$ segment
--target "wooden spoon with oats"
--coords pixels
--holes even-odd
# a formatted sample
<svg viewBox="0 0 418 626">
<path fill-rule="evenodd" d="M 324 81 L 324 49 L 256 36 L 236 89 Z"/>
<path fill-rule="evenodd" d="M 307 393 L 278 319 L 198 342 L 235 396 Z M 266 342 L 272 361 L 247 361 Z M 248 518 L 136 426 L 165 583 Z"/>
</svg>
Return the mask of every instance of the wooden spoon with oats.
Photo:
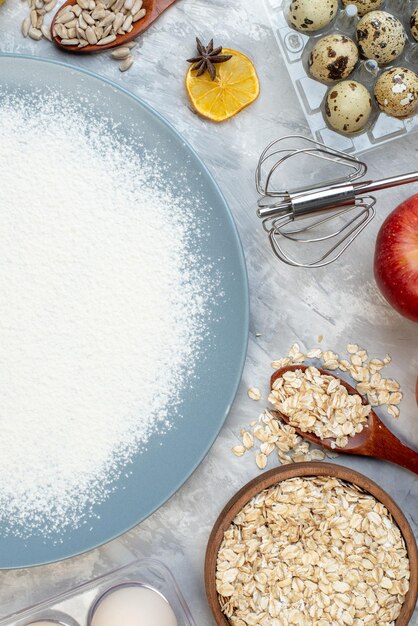
<svg viewBox="0 0 418 626">
<path fill-rule="evenodd" d="M 293 427 L 300 436 L 315 444 L 339 453 L 345 453 L 373 457 L 389 461 L 408 469 L 418 475 L 418 453 L 404 445 L 383 423 L 372 408 L 362 431 L 352 436 L 348 436 L 348 444 L 344 447 L 336 447 L 335 439 L 329 438 L 323 439 L 311 432 L 305 432 L 298 428 L 292 420 L 276 408 L 274 412 L 285 422 Z M 360 396 L 363 406 L 369 403 L 351 385 L 328 371 L 316 367 L 322 376 L 330 376 L 340 381 L 341 385 L 347 390 L 348 394 Z M 278 370 L 272 375 L 271 382 L 272 391 L 275 382 L 287 372 L 303 371 L 308 370 L 308 366 L 299 364 L 284 367 Z"/>
<path fill-rule="evenodd" d="M 121 46 L 128 43 L 147 30 L 162 13 L 177 0 L 143 0 L 139 10 L 135 13 L 131 12 L 139 5 L 133 0 L 126 0 L 118 11 L 114 10 L 118 5 L 118 1 L 110 3 L 105 0 L 101 2 L 105 7 L 111 4 L 110 9 L 102 9 L 109 13 L 102 16 L 99 12 L 101 8 L 96 8 L 93 12 L 87 8 L 90 0 L 67 0 L 56 13 L 51 24 L 51 34 L 53 42 L 62 49 L 71 52 L 90 53 Z M 69 7 L 78 5 L 77 14 L 70 20 L 61 22 L 63 13 L 70 10 Z M 111 26 L 112 22 L 111 13 L 119 21 L 123 20 L 115 33 Z M 60 29 L 61 37 L 57 32 L 57 25 Z M 70 23 L 70 28 L 66 27 Z"/>
</svg>

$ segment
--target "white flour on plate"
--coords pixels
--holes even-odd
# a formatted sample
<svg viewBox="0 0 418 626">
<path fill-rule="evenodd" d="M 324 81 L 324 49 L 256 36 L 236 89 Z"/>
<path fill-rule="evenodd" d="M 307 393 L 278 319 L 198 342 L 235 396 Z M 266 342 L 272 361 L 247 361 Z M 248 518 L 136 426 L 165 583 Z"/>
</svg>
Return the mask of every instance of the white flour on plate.
<svg viewBox="0 0 418 626">
<path fill-rule="evenodd" d="M 0 526 L 11 534 L 51 533 L 84 523 L 86 512 L 105 499 L 133 456 L 145 446 L 151 434 L 162 436 L 172 426 L 182 389 L 190 380 L 201 346 L 210 289 L 208 271 L 189 249 L 192 209 L 185 199 L 176 199 L 170 188 L 164 189 L 160 166 L 151 155 L 136 156 L 105 123 L 88 122 L 69 107 L 59 113 L 59 105 L 48 100 L 32 110 L 31 104 L 0 100 Z"/>
</svg>

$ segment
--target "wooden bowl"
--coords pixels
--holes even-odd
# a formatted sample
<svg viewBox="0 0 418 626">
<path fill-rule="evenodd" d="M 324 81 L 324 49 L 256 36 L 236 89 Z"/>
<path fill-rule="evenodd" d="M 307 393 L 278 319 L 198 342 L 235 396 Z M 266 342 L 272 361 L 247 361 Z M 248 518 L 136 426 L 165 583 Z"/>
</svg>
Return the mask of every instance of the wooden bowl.
<svg viewBox="0 0 418 626">
<path fill-rule="evenodd" d="M 237 514 L 253 497 L 265 489 L 291 478 L 307 476 L 331 476 L 355 484 L 384 504 L 393 517 L 401 531 L 404 538 L 410 563 L 410 586 L 399 616 L 396 622 L 396 626 L 407 626 L 414 610 L 418 595 L 418 552 L 416 542 L 409 523 L 400 509 L 390 496 L 374 482 L 365 476 L 351 469 L 335 464 L 319 462 L 308 462 L 280 467 L 264 473 L 244 486 L 228 503 L 219 516 L 214 526 L 209 539 L 206 553 L 205 568 L 205 583 L 207 596 L 213 615 L 218 626 L 232 626 L 221 610 L 216 589 L 216 566 L 217 556 L 223 539 L 224 533 L 229 527 Z"/>
</svg>

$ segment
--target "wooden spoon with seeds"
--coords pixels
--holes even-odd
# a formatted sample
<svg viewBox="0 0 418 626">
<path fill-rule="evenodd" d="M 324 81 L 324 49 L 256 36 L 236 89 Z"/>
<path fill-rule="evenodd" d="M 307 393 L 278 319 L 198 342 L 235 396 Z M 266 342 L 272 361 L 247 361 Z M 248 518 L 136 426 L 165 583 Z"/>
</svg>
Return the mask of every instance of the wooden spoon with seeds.
<svg viewBox="0 0 418 626">
<path fill-rule="evenodd" d="M 99 52 L 108 49 L 121 46 L 133 40 L 149 28 L 158 17 L 177 0 L 144 0 L 142 8 L 146 10 L 145 16 L 132 24 L 133 28 L 131 31 L 124 34 L 117 34 L 115 40 L 103 45 L 86 45 L 82 48 L 77 45 L 64 45 L 60 37 L 54 35 L 54 28 L 57 19 L 65 7 L 69 6 L 73 6 L 77 4 L 77 0 L 67 0 L 60 8 L 55 15 L 51 24 L 51 33 L 53 42 L 62 49 L 70 52 L 81 53 L 88 53 Z"/>
<path fill-rule="evenodd" d="M 383 423 L 374 411 L 370 413 L 367 426 L 358 434 L 348 437 L 348 444 L 344 448 L 336 447 L 334 439 L 322 439 L 310 432 L 304 432 L 290 422 L 289 418 L 276 409 L 274 412 L 285 422 L 295 428 L 297 434 L 315 444 L 339 453 L 353 454 L 378 458 L 397 464 L 418 474 L 418 453 L 404 445 Z M 272 389 L 275 381 L 289 371 L 306 370 L 308 366 L 304 365 L 291 365 L 278 370 L 272 375 L 271 382 Z M 321 374 L 337 378 L 346 389 L 350 395 L 356 394 L 360 396 L 364 405 L 369 403 L 348 383 L 328 371 L 317 368 Z"/>
</svg>

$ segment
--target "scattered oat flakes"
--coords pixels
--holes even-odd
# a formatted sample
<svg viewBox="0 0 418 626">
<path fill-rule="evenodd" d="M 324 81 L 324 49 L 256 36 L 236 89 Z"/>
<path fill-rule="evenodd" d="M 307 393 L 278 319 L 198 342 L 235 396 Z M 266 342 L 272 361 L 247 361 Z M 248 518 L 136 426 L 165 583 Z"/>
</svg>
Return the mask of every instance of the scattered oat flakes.
<svg viewBox="0 0 418 626">
<path fill-rule="evenodd" d="M 254 440 L 257 440 L 260 444 L 256 454 L 256 463 L 259 469 L 264 469 L 267 463 L 268 457 L 276 450 L 280 464 L 286 464 L 303 461 L 322 460 L 325 458 L 325 453 L 321 450 L 317 448 L 312 448 L 309 442 L 305 441 L 298 435 L 293 427 L 283 422 L 277 414 L 266 409 L 259 417 L 258 420 L 253 420 L 250 424 L 252 431 L 251 433 L 244 429 L 241 431 L 242 445 L 232 449 L 236 456 L 242 456 L 246 450 L 254 447 Z M 234 452 L 237 448 L 238 452 Z"/>
<path fill-rule="evenodd" d="M 350 354 L 355 354 L 358 352 L 359 348 L 360 347 L 356 344 L 348 344 L 346 348 L 347 348 L 347 352 Z"/>
<path fill-rule="evenodd" d="M 273 369 L 280 369 L 289 365 L 293 362 L 292 361 L 289 357 L 285 357 L 278 360 L 272 362 L 271 365 Z"/>
<path fill-rule="evenodd" d="M 307 352 L 306 357 L 310 359 L 317 358 L 321 358 L 322 354 L 322 352 L 318 347 Z"/>
<path fill-rule="evenodd" d="M 257 401 L 261 399 L 261 393 L 259 389 L 255 387 L 250 387 L 247 392 L 248 395 L 250 399 Z"/>
<path fill-rule="evenodd" d="M 370 406 L 385 406 L 388 414 L 397 419 L 400 413 L 398 404 L 403 399 L 399 383 L 392 379 L 383 377 L 381 371 L 392 361 L 388 354 L 383 359 L 370 358 L 366 350 L 353 343 L 347 345 L 348 358 L 342 358 L 332 350 L 312 349 L 303 354 L 298 343 L 294 343 L 287 356 L 274 360 L 271 364 L 275 370 L 310 359 L 325 369 L 338 370 L 349 373 L 356 383 L 356 390 L 368 400 Z M 244 448 L 244 452 L 236 454 L 241 457 L 247 449 L 254 447 L 254 439 L 258 440 L 260 445 L 256 453 L 260 452 L 267 457 L 276 449 L 280 464 L 287 464 L 303 460 L 322 460 L 324 453 L 327 458 L 334 458 L 338 456 L 335 452 L 316 449 L 309 447 L 301 452 L 299 447 L 302 441 L 293 427 L 284 423 L 276 413 L 265 410 L 257 420 L 252 420 L 250 424 L 252 431 L 246 435 L 242 446 L 237 446 L 237 449 Z M 337 421 L 336 431 L 339 435 L 334 435 L 333 449 L 347 445 L 349 435 L 354 435 L 367 425 L 367 414 L 357 420 L 352 428 L 349 420 Z M 339 383 L 333 377 L 327 388 L 327 394 L 338 394 Z M 261 400 L 261 394 L 258 388 L 249 388 L 248 395 L 254 399 Z M 301 383 L 291 376 L 294 381 L 293 395 L 300 394 Z M 309 415 L 302 414 L 297 417 L 306 425 L 312 420 Z M 323 427 L 329 419 L 328 414 L 324 415 L 322 406 Z M 344 410 L 338 406 L 332 409 L 331 413 Z M 320 335 L 318 344 L 324 339 Z M 360 409 L 366 413 L 371 409 Z M 243 439 L 245 430 L 240 434 Z"/>
<path fill-rule="evenodd" d="M 242 435 L 242 439 L 243 445 L 247 450 L 252 448 L 254 445 L 254 439 L 252 434 L 247 431 L 243 431 L 245 432 Z"/>
<path fill-rule="evenodd" d="M 263 469 L 266 467 L 267 463 L 267 455 L 262 452 L 261 452 L 257 454 L 256 459 L 256 463 L 259 468 L 259 469 Z"/>
<path fill-rule="evenodd" d="M 260 493 L 240 511 L 225 534 L 217 557 L 216 585 L 222 610 L 233 626 L 287 626 L 291 624 L 302 626 L 322 626 L 350 624 L 357 626 L 392 626 L 399 614 L 409 587 L 410 568 L 404 541 L 399 529 L 385 506 L 356 486 L 331 477 L 292 478 Z"/>
<path fill-rule="evenodd" d="M 393 416 L 394 412 L 399 417 L 399 411 L 389 410 L 393 404 L 398 404 L 402 399 L 399 382 L 384 378 L 380 372 L 385 367 L 391 363 L 391 358 L 388 353 L 383 359 L 369 358 L 368 352 L 357 344 L 347 344 L 346 349 L 349 355 L 349 359 L 341 358 L 333 350 L 326 350 L 322 352 L 317 348 L 310 350 L 305 354 L 300 353 L 299 344 L 294 344 L 289 351 L 290 356 L 272 362 L 272 368 L 277 369 L 299 362 L 303 363 L 306 359 L 317 359 L 321 368 L 333 371 L 338 370 L 349 373 L 357 384 L 356 388 L 359 393 L 366 397 L 369 403 L 374 407 L 379 406 L 386 407 L 388 413 Z M 398 391 L 400 395 L 394 397 L 396 402 L 391 401 L 386 392 L 394 393 Z M 300 361 L 295 358 L 301 356 Z"/>
</svg>

